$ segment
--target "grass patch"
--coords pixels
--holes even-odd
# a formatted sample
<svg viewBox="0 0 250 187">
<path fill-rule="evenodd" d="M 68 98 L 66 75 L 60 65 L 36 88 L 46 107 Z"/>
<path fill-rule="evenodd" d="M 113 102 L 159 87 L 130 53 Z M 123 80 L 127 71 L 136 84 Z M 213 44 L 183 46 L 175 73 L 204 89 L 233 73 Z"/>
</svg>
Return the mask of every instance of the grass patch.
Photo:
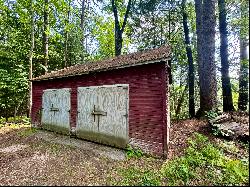
<svg viewBox="0 0 250 187">
<path fill-rule="evenodd" d="M 122 176 L 122 180 L 117 182 L 113 182 L 113 185 L 132 186 L 158 186 L 161 184 L 160 179 L 160 175 L 157 174 L 157 173 L 150 170 L 143 170 L 140 168 L 135 167 L 131 167 L 129 168 L 125 168 L 127 169 L 122 168 L 118 171 L 121 175 Z"/>
<path fill-rule="evenodd" d="M 30 127 L 28 128 L 27 128 L 17 133 L 18 136 L 23 137 L 27 137 L 32 135 L 37 132 L 37 129 Z"/>
<path fill-rule="evenodd" d="M 128 159 L 133 158 L 139 158 L 143 156 L 143 151 L 140 149 L 135 149 L 130 146 L 132 145 L 128 145 L 126 149 L 126 155 Z"/>
<path fill-rule="evenodd" d="M 185 156 L 177 158 L 173 160 L 167 161 L 162 167 L 161 171 L 163 176 L 167 179 L 168 185 L 247 185 L 249 182 L 249 169 L 247 160 L 240 160 L 230 159 L 225 156 L 223 152 L 220 148 L 215 146 L 207 140 L 208 138 L 200 134 L 196 133 L 194 139 L 189 139 L 189 146 L 185 152 Z M 231 145 L 223 144 L 224 148 L 225 146 L 229 147 L 233 150 L 235 150 L 235 147 Z"/>
<path fill-rule="evenodd" d="M 11 123 L 9 124 L 0 124 L 0 129 L 6 127 L 9 129 L 13 129 L 28 128 L 32 126 L 30 124 L 16 123 Z"/>
</svg>

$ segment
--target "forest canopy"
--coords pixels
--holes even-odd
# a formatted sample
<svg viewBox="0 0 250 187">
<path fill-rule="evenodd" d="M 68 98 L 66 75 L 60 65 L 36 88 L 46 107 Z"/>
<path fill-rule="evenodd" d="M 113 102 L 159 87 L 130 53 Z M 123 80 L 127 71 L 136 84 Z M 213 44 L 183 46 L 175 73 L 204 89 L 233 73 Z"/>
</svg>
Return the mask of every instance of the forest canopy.
<svg viewBox="0 0 250 187">
<path fill-rule="evenodd" d="M 245 0 L 150 0 L 146 1 L 138 0 L 0 0 L 0 115 L 5 118 L 18 115 L 29 115 L 31 91 L 32 86 L 29 80 L 45 73 L 74 65 L 97 60 L 148 49 L 156 48 L 166 44 L 171 46 L 172 50 L 171 68 L 172 82 L 170 89 L 170 99 L 171 119 L 177 119 L 201 116 L 210 111 L 231 111 L 238 110 L 249 111 L 249 85 L 248 81 L 249 73 L 248 53 L 249 37 L 249 2 Z"/>
</svg>

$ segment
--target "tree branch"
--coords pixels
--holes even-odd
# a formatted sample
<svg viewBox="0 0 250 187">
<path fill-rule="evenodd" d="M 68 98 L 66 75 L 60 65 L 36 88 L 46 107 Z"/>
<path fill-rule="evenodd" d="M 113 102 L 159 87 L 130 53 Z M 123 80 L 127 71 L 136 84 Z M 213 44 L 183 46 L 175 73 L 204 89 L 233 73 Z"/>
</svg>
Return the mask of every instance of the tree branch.
<svg viewBox="0 0 250 187">
<path fill-rule="evenodd" d="M 129 0 L 126 11 L 124 18 L 124 19 L 121 30 L 122 34 L 125 28 L 128 16 L 129 12 L 131 8 L 131 4 L 132 0 Z"/>
</svg>

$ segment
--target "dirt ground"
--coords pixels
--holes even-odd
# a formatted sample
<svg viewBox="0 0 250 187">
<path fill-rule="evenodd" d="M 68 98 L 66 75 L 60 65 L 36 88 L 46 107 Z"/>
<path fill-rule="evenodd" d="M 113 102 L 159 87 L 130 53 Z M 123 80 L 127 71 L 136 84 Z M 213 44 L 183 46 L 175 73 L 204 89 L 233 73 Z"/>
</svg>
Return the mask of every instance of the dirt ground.
<svg viewBox="0 0 250 187">
<path fill-rule="evenodd" d="M 29 127 L 12 128 L 7 126 L 0 129 L 0 185 L 60 185 L 110 185 L 122 179 L 118 174 L 117 169 L 121 168 L 127 168 L 136 166 L 139 168 L 147 167 L 148 168 L 156 169 L 160 168 L 164 160 L 147 157 L 142 157 L 138 159 L 126 159 L 126 151 L 90 142 L 72 138 L 47 131 L 43 131 L 39 130 L 33 133 L 29 133 Z"/>
<path fill-rule="evenodd" d="M 10 126 L 0 127 L 0 185 L 111 185 L 115 182 L 121 180 L 122 176 L 119 176 L 117 169 L 122 168 L 127 168 L 136 166 L 142 169 L 158 170 L 165 160 L 144 156 L 140 158 L 126 159 L 126 151 L 72 138 L 46 131 L 39 130 L 34 132 L 28 127 L 23 126 L 14 128 Z M 207 135 L 211 139 L 216 140 L 210 132 L 211 132 L 207 122 L 195 120 L 184 120 L 186 121 L 172 122 L 171 127 L 169 154 L 169 159 L 183 155 L 184 150 L 187 146 L 187 139 L 192 136 L 195 131 Z"/>
</svg>

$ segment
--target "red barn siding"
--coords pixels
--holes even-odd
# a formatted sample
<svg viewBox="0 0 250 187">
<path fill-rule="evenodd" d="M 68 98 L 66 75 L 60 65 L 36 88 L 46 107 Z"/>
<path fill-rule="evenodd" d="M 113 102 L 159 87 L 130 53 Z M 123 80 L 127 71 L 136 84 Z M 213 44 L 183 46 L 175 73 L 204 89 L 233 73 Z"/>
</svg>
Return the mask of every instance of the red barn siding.
<svg viewBox="0 0 250 187">
<path fill-rule="evenodd" d="M 166 92 L 168 85 L 166 75 L 167 77 L 165 63 L 156 63 L 137 66 L 114 70 L 69 77 L 56 79 L 37 81 L 33 81 L 33 94 L 32 119 L 32 124 L 40 124 L 40 118 L 38 113 L 42 105 L 42 98 L 43 90 L 48 89 L 71 88 L 71 127 L 76 127 L 77 101 L 77 88 L 81 87 L 101 85 L 122 84 L 129 84 L 129 137 L 135 140 L 141 140 L 143 144 L 147 144 L 149 151 L 158 154 L 162 154 L 167 142 L 167 122 L 166 109 L 167 111 L 166 102 Z"/>
</svg>

